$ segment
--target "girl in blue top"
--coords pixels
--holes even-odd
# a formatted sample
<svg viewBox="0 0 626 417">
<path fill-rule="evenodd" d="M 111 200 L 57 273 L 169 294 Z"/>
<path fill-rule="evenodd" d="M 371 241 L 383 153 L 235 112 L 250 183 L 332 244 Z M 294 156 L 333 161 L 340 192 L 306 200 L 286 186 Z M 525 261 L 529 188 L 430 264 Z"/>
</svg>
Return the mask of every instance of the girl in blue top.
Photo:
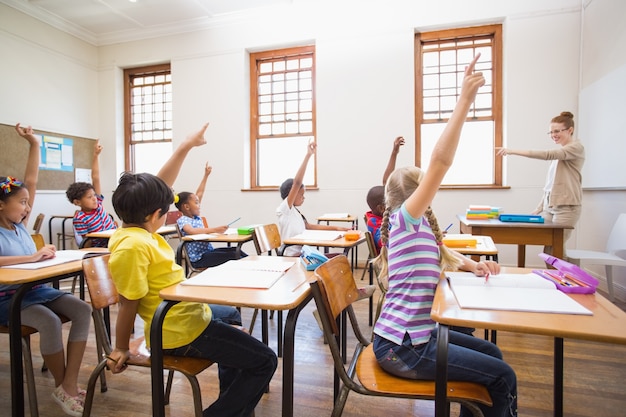
<svg viewBox="0 0 626 417">
<path fill-rule="evenodd" d="M 21 305 L 21 324 L 37 329 L 40 334 L 40 350 L 43 358 L 55 381 L 55 387 L 52 396 L 68 415 L 82 416 L 85 391 L 78 387 L 77 380 L 86 344 L 91 318 L 91 307 L 80 299 L 46 285 L 34 287 L 24 295 Z M 39 143 L 31 127 L 23 128 L 17 123 L 16 128 L 17 133 L 29 142 L 30 148 L 23 182 L 11 177 L 0 177 L 0 266 L 41 261 L 55 257 L 55 246 L 49 245 L 37 250 L 33 241 L 26 227 L 35 195 L 40 155 Z M 0 285 L 0 324 L 7 326 L 9 304 L 19 285 Z M 60 314 L 72 320 L 67 345 L 67 359 L 64 350 Z"/>
<path fill-rule="evenodd" d="M 430 317 L 435 291 L 442 269 L 461 269 L 473 272 L 478 276 L 499 272 L 499 266 L 492 261 L 476 262 L 442 246 L 442 233 L 430 205 L 454 157 L 464 121 L 479 89 L 485 81 L 481 73 L 474 73 L 474 67 L 480 55 L 477 55 L 466 69 L 459 101 L 433 151 L 428 171 L 424 172 L 415 166 L 395 170 L 388 179 L 385 190 L 385 209 L 381 231 L 383 246 L 375 264 L 379 269 L 381 278 L 388 278 L 388 289 L 380 316 L 375 326 L 374 352 L 381 367 L 391 374 L 411 379 L 434 380 L 436 372 L 436 324 Z M 480 406 L 486 417 L 517 416 L 516 376 L 513 370 L 502 359 L 502 353 L 495 344 L 451 330 L 450 335 L 448 375 L 450 379 L 476 382 L 486 386 L 493 401 L 493 407 Z M 461 416 L 470 415 L 469 410 L 462 408 Z"/>
</svg>

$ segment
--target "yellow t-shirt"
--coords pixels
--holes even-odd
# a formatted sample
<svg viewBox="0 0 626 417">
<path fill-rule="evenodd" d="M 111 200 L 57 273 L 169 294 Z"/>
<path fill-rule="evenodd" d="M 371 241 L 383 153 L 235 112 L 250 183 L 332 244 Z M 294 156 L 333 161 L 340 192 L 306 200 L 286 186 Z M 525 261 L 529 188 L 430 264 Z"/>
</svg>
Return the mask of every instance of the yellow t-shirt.
<svg viewBox="0 0 626 417">
<path fill-rule="evenodd" d="M 119 293 L 129 300 L 139 300 L 138 313 L 145 323 L 144 331 L 149 332 L 152 319 L 157 308 L 162 301 L 158 294 L 160 290 L 185 280 L 183 268 L 175 263 L 173 250 L 161 235 L 137 227 L 119 228 L 110 238 L 108 247 L 111 252 L 109 266 L 113 280 Z M 168 349 L 184 346 L 197 338 L 208 325 L 211 319 L 211 311 L 207 304 L 182 302 L 173 306 L 166 315 L 163 326 L 163 348 Z M 145 343 L 149 343 L 148 336 Z"/>
</svg>

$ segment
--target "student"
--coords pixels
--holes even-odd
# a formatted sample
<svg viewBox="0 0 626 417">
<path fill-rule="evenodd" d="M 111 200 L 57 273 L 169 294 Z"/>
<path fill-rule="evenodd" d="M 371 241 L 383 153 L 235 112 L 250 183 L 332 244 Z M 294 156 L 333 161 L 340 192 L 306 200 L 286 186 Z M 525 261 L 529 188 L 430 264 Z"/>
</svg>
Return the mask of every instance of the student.
<svg viewBox="0 0 626 417">
<path fill-rule="evenodd" d="M 204 170 L 204 174 L 195 194 L 188 192 L 182 192 L 178 194 L 178 200 L 175 204 L 177 208 L 183 215 L 176 220 L 183 236 L 198 234 L 223 233 L 229 228 L 226 225 L 214 227 L 206 227 L 200 215 L 201 205 L 202 198 L 204 194 L 208 177 L 212 171 L 212 167 L 207 163 Z M 187 243 L 187 252 L 194 268 L 206 268 L 216 266 L 248 255 L 242 252 L 240 257 L 236 248 L 228 247 L 214 248 L 210 242 L 197 241 Z"/>
<path fill-rule="evenodd" d="M 116 328 L 115 346 L 108 364 L 113 373 L 123 372 L 129 356 L 129 342 L 136 313 L 145 321 L 144 329 L 149 329 L 155 312 L 161 301 L 159 291 L 167 287 L 181 282 L 185 279 L 183 268 L 176 264 L 173 250 L 157 230 L 163 225 L 170 205 L 175 200 L 171 188 L 189 151 L 193 148 L 206 144 L 204 134 L 208 126 L 208 122 L 199 131 L 188 136 L 175 151 L 156 176 L 147 173 L 135 174 L 127 172 L 122 175 L 112 198 L 114 209 L 124 224 L 110 239 L 109 248 L 111 252 L 109 267 L 120 298 Z M 220 395 L 203 413 L 203 417 L 226 416 L 250 416 L 269 383 L 277 367 L 277 357 L 269 347 L 243 331 L 212 318 L 212 310 L 207 304 L 182 302 L 172 307 L 163 324 L 163 343 L 164 353 L 170 355 L 207 358 L 219 364 Z"/>
<path fill-rule="evenodd" d="M 543 191 L 543 195 L 537 207 L 531 214 L 539 214 L 546 219 L 558 224 L 574 227 L 581 215 L 582 193 L 582 175 L 581 171 L 585 160 L 585 151 L 582 143 L 574 138 L 574 117 L 571 112 L 565 111 L 551 119 L 548 135 L 560 148 L 552 150 L 515 150 L 499 147 L 495 148 L 498 156 L 518 155 L 529 158 L 547 160 L 551 161 Z M 572 229 L 564 229 L 564 242 L 570 238 Z M 546 253 L 552 253 L 552 247 L 545 247 Z"/>
<path fill-rule="evenodd" d="M 368 205 L 371 210 L 365 213 L 367 230 L 371 232 L 378 250 L 379 252 L 381 247 L 380 236 L 380 227 L 382 222 L 384 209 L 385 209 L 384 198 L 384 187 L 390 174 L 395 170 L 397 156 L 399 152 L 400 147 L 404 145 L 405 141 L 403 137 L 400 136 L 395 139 L 391 154 L 383 176 L 382 186 L 373 186 L 368 192 L 366 199 Z"/>
<path fill-rule="evenodd" d="M 40 349 L 42 357 L 54 378 L 55 389 L 52 394 L 53 399 L 60 405 L 65 413 L 72 416 L 82 416 L 84 399 L 86 392 L 78 387 L 78 377 L 89 331 L 91 319 L 91 308 L 88 304 L 76 297 L 46 285 L 36 285 L 24 295 L 21 306 L 21 321 L 23 325 L 37 329 L 40 335 Z M 49 244 L 38 251 L 26 227 L 34 201 L 38 176 L 40 152 L 38 139 L 34 135 L 31 127 L 22 128 L 18 122 L 15 128 L 18 134 L 29 142 L 30 148 L 23 182 L 11 177 L 0 177 L 0 266 L 41 261 L 55 257 L 55 247 Z M 0 324 L 7 326 L 9 317 L 9 304 L 19 285 L 0 285 Z M 72 321 L 67 343 L 67 358 L 63 347 L 62 325 L 59 315 L 63 315 Z"/>
<path fill-rule="evenodd" d="M 492 261 L 476 262 L 457 254 L 441 244 L 442 233 L 430 205 L 446 173 L 453 161 L 464 121 L 480 87 L 485 81 L 481 73 L 474 73 L 474 67 L 480 55 L 477 55 L 466 69 L 459 100 L 433 151 L 428 171 L 424 172 L 416 167 L 399 168 L 392 173 L 387 182 L 385 192 L 386 207 L 381 232 L 384 245 L 375 261 L 381 275 L 388 277 L 389 287 L 380 316 L 375 326 L 374 351 L 380 366 L 391 374 L 411 379 L 435 380 L 436 371 L 437 332 L 436 324 L 430 317 L 435 291 L 442 269 L 458 267 L 480 276 L 499 273 L 499 266 Z M 486 417 L 517 416 L 517 399 L 516 376 L 511 367 L 502 360 L 502 354 L 496 344 L 451 330 L 450 337 L 448 371 L 449 379 L 471 381 L 486 385 L 493 402 L 493 407 L 479 405 Z M 470 411 L 462 407 L 461 416 L 468 416 Z"/>
<path fill-rule="evenodd" d="M 92 184 L 85 182 L 76 182 L 70 185 L 66 191 L 66 195 L 69 201 L 80 208 L 75 214 L 73 220 L 73 225 L 77 244 L 79 247 L 87 233 L 98 232 L 113 229 L 117 227 L 111 216 L 105 210 L 102 203 L 104 197 L 101 193 L 99 158 L 102 148 L 98 140 L 95 144 L 92 162 Z M 93 239 L 90 246 L 99 247 L 106 247 L 108 239 Z"/>
<path fill-rule="evenodd" d="M 322 225 L 309 223 L 298 208 L 303 204 L 305 199 L 304 195 L 306 190 L 303 180 L 310 157 L 315 154 L 317 145 L 314 141 L 307 145 L 307 152 L 303 161 L 294 178 L 290 178 L 284 181 L 280 187 L 280 193 L 282 201 L 276 211 L 278 218 L 278 224 L 280 235 L 283 240 L 297 235 L 307 230 L 328 230 L 347 231 L 351 228 L 329 225 Z M 286 247 L 283 253 L 284 256 L 300 256 L 302 247 L 297 245 L 291 245 Z"/>
</svg>

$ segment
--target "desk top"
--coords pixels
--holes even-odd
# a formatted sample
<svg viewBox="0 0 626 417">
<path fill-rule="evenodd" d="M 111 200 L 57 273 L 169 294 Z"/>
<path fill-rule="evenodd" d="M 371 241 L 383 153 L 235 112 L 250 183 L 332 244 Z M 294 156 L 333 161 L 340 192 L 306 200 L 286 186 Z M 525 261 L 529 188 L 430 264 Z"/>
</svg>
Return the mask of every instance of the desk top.
<svg viewBox="0 0 626 417">
<path fill-rule="evenodd" d="M 301 264 L 298 257 L 280 257 L 287 262 L 296 262 L 277 282 L 267 289 L 232 287 L 218 287 L 182 285 L 178 284 L 161 290 L 159 294 L 165 300 L 200 302 L 205 303 L 278 310 L 288 310 L 296 307 L 302 303 L 310 294 L 309 280 L 313 279 L 313 272 L 307 271 Z M 253 261 L 261 256 L 252 255 L 237 261 L 242 262 Z M 249 272 L 253 274 L 254 270 Z"/>
<path fill-rule="evenodd" d="M 31 282 L 42 280 L 49 278 L 82 271 L 82 260 L 72 261 L 37 269 L 22 269 L 0 268 L 0 284 L 9 285 L 21 284 Z M 90 248 L 84 250 L 88 252 L 108 253 L 107 248 Z"/>
<path fill-rule="evenodd" d="M 567 294 L 572 298 L 588 309 L 592 311 L 593 316 L 562 314 L 492 310 L 466 309 L 460 308 L 452 290 L 446 280 L 440 280 L 436 293 L 431 313 L 431 317 L 438 322 L 450 325 L 473 327 L 566 338 L 578 339 L 617 344 L 626 344 L 626 313 L 599 294 Z M 520 268 L 503 268 L 503 272 L 512 273 L 528 273 L 532 269 Z"/>
<path fill-rule="evenodd" d="M 461 223 L 470 227 L 474 226 L 481 227 L 515 228 L 551 229 L 573 229 L 573 227 L 561 224 L 556 224 L 546 219 L 544 223 L 516 222 L 502 222 L 498 219 L 470 219 L 468 220 L 464 214 L 458 214 L 457 217 Z"/>
<path fill-rule="evenodd" d="M 291 238 L 283 239 L 283 243 L 286 245 L 303 245 L 323 247 L 344 248 L 351 248 L 356 246 L 366 241 L 365 233 L 359 232 L 359 238 L 356 240 L 347 240 L 343 237 L 333 240 L 321 240 L 299 239 Z"/>
<path fill-rule="evenodd" d="M 253 240 L 253 235 L 251 234 L 244 235 L 234 234 L 223 234 L 211 233 L 213 234 L 191 235 L 183 236 L 182 241 L 186 242 L 201 241 L 215 242 L 236 243 L 244 243 Z M 191 236 L 196 236 L 195 238 Z"/>
<path fill-rule="evenodd" d="M 347 215 L 346 217 L 345 213 L 328 213 L 321 216 L 317 217 L 317 222 L 323 221 L 346 222 L 355 222 L 359 219 L 358 218 L 352 215 Z"/>
</svg>

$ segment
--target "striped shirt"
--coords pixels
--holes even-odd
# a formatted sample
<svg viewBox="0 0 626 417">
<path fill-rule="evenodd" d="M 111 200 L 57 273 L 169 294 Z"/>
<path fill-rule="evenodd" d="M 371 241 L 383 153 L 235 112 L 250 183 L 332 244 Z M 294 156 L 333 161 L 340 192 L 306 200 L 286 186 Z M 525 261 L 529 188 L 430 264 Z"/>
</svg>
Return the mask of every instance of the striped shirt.
<svg viewBox="0 0 626 417">
<path fill-rule="evenodd" d="M 117 228 L 112 218 L 104 209 L 102 203 L 103 199 L 103 195 L 96 195 L 98 201 L 97 208 L 89 212 L 85 212 L 81 210 L 77 210 L 73 219 L 73 226 L 79 245 L 87 233 L 98 232 Z M 92 242 L 92 246 L 100 246 L 107 247 L 107 239 L 99 239 Z"/>
<path fill-rule="evenodd" d="M 389 270 L 389 287 L 381 313 L 374 330 L 376 334 L 401 346 L 405 334 L 408 333 L 414 346 L 428 342 L 431 332 L 435 327 L 435 323 L 430 317 L 433 300 L 440 273 L 439 251 L 431 228 L 425 217 L 414 219 L 406 210 L 404 203 L 400 209 L 390 215 L 390 230 L 388 248 Z"/>
</svg>

